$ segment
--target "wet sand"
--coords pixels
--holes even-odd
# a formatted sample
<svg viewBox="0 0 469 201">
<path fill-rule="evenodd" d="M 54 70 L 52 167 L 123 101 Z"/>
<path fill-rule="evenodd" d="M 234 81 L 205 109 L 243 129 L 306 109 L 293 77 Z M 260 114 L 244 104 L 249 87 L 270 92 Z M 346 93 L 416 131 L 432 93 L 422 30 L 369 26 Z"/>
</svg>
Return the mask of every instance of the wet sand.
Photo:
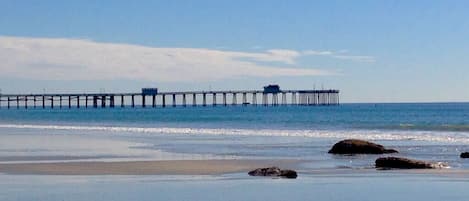
<svg viewBox="0 0 469 201">
<path fill-rule="evenodd" d="M 45 163 L 27 163 L 5 164 L 0 164 L 0 173 L 11 174 L 24 174 L 47 175 L 213 175 L 240 172 L 245 172 L 257 168 L 270 166 L 291 167 L 300 162 L 296 160 L 236 160 L 178 160 L 156 161 L 139 161 L 117 162 L 67 162 Z"/>
</svg>

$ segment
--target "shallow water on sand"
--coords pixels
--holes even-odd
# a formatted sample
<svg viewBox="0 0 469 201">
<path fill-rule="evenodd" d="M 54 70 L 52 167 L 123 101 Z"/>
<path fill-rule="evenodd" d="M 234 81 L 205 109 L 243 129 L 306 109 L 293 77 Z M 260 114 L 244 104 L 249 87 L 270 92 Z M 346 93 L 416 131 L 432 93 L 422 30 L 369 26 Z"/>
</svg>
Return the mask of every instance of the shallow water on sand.
<svg viewBox="0 0 469 201">
<path fill-rule="evenodd" d="M 469 181 L 468 177 L 456 178 L 448 178 L 444 176 L 427 176 L 389 173 L 379 174 L 373 174 L 319 175 L 306 175 L 295 180 L 259 178 L 250 178 L 246 175 L 194 176 L 62 176 L 18 176 L 0 175 L 0 199 L 6 201 L 18 201 L 41 200 L 57 201 L 66 200 L 70 201 L 81 200 L 113 200 L 117 201 L 124 200 L 213 200 L 260 200 L 300 200 L 337 201 L 341 200 L 360 201 L 392 201 L 399 200 L 403 201 L 424 200 L 432 201 L 451 200 L 466 200 L 469 195 L 467 188 Z"/>
</svg>

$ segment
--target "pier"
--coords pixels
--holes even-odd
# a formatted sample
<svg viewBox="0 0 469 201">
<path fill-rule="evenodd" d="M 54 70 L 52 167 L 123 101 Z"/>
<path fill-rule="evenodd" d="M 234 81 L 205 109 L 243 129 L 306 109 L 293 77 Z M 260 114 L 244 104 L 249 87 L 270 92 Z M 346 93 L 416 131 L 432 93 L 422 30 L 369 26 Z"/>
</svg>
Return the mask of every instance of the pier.
<svg viewBox="0 0 469 201">
<path fill-rule="evenodd" d="M 314 106 L 330 106 L 339 105 L 339 90 L 332 89 L 322 90 L 282 90 L 276 85 L 270 85 L 261 90 L 231 90 L 223 91 L 219 90 L 213 91 L 192 91 L 170 92 L 161 92 L 154 88 L 143 88 L 141 92 L 137 93 L 65 93 L 31 94 L 0 94 L 0 108 L 47 108 L 88 108 L 143 107 L 170 107 L 183 106 L 181 107 L 196 106 L 234 106 L 239 105 L 270 106 L 291 105 Z"/>
</svg>

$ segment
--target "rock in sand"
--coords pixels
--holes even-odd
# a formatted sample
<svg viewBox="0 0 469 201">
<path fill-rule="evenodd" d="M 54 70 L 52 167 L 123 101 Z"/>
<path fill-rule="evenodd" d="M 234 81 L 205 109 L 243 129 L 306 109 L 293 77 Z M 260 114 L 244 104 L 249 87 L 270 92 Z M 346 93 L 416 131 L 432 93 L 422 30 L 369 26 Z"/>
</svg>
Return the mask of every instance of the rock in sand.
<svg viewBox="0 0 469 201">
<path fill-rule="evenodd" d="M 469 158 L 469 152 L 465 152 L 461 153 L 460 157 L 463 158 Z"/>
<path fill-rule="evenodd" d="M 276 167 L 270 167 L 266 168 L 260 168 L 253 170 L 248 173 L 251 176 L 259 176 L 278 177 L 293 178 L 297 178 L 297 172 L 293 170 L 281 170 L 280 168 Z"/>
<path fill-rule="evenodd" d="M 395 157 L 385 157 L 381 158 L 378 158 L 375 162 L 376 168 L 391 169 L 434 169 L 447 167 L 447 165 L 443 163 L 432 163 L 424 161 Z"/>
<path fill-rule="evenodd" d="M 328 153 L 333 154 L 380 154 L 397 153 L 399 152 L 393 149 L 388 149 L 384 148 L 384 146 L 370 142 L 362 140 L 354 139 L 346 139 L 348 140 L 344 140 L 337 143 L 330 149 Z"/>
</svg>

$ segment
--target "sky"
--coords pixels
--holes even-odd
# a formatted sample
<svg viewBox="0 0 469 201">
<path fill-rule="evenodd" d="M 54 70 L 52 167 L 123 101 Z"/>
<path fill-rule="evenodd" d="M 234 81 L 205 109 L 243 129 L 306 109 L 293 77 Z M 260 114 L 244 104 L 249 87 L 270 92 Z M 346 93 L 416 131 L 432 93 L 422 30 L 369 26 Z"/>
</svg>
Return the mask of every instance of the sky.
<svg viewBox="0 0 469 201">
<path fill-rule="evenodd" d="M 282 89 L 340 89 L 342 102 L 469 102 L 469 1 L 391 1 L 309 1 L 244 0 L 230 1 L 151 1 L 87 0 L 75 1 L 29 0 L 0 0 L 0 83 L 1 93 L 86 92 L 138 92 L 143 87 L 157 87 L 162 91 L 244 89 L 259 89 L 268 84 L 279 84 Z"/>
</svg>

